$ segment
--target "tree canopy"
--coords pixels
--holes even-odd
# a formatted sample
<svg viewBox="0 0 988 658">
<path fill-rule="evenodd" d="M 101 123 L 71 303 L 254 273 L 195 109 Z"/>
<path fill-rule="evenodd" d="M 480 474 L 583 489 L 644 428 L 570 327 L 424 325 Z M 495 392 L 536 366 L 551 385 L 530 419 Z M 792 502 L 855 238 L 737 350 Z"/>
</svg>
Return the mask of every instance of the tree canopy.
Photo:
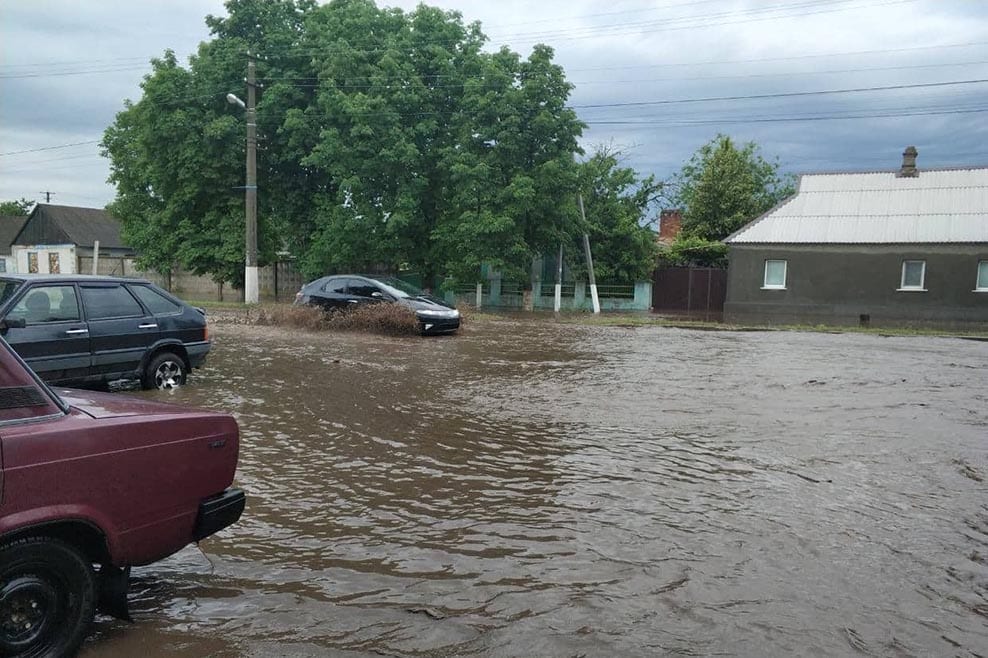
<svg viewBox="0 0 988 658">
<path fill-rule="evenodd" d="M 672 200 L 682 211 L 682 234 L 666 256 L 675 262 L 706 264 L 723 263 L 727 253 L 722 240 L 794 193 L 795 189 L 792 177 L 780 173 L 778 163 L 764 160 L 756 143 L 749 142 L 739 146 L 728 136 L 721 134 L 699 148 L 684 166 L 674 182 Z"/>
<path fill-rule="evenodd" d="M 170 51 L 154 61 L 138 102 L 128 102 L 104 135 L 102 144 L 118 194 L 110 209 L 121 221 L 125 238 L 140 252 L 143 265 L 162 270 L 178 265 L 240 285 L 243 274 L 244 116 L 224 99 L 229 91 L 241 95 L 247 52 L 258 54 L 258 116 L 259 246 L 262 265 L 283 249 L 294 253 L 307 276 L 335 271 L 402 267 L 416 270 L 428 281 L 442 274 L 475 281 L 484 262 L 510 277 L 526 274 L 532 257 L 572 240 L 579 227 L 574 202 L 581 184 L 597 175 L 618 203 L 587 200 L 611 237 L 620 261 L 598 260 L 616 276 L 629 276 L 645 258 L 644 235 L 632 230 L 645 207 L 628 190 L 638 183 L 631 170 L 578 163 L 583 125 L 567 103 L 572 88 L 548 47 L 539 44 L 526 58 L 506 48 L 485 53 L 486 38 L 478 23 L 465 24 L 460 14 L 420 4 L 414 11 L 377 7 L 373 0 L 335 0 L 319 7 L 314 0 L 227 0 L 228 17 L 207 17 L 212 36 L 184 68 Z"/>
<path fill-rule="evenodd" d="M 641 279 L 654 268 L 658 251 L 655 233 L 646 224 L 661 196 L 665 186 L 651 175 L 641 179 L 632 168 L 621 166 L 622 153 L 610 147 L 599 145 L 579 167 L 580 191 L 584 199 L 587 223 L 578 230 L 570 253 L 583 254 L 583 246 L 580 238 L 585 231 L 589 236 L 594 256 L 595 275 L 600 281 L 628 283 Z M 582 273 L 586 270 L 582 257 L 570 258 L 574 271 Z"/>
<path fill-rule="evenodd" d="M 22 198 L 19 200 L 8 200 L 0 201 L 0 216 L 25 216 L 29 215 L 36 202 L 32 200 Z"/>
</svg>

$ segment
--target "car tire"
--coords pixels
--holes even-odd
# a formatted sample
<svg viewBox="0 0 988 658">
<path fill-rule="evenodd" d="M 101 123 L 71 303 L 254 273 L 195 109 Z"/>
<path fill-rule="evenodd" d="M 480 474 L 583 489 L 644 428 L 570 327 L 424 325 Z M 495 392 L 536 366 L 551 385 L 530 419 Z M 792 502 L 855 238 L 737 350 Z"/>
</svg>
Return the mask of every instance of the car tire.
<svg viewBox="0 0 988 658">
<path fill-rule="evenodd" d="M 96 604 L 96 582 L 93 566 L 79 550 L 62 541 L 45 537 L 31 537 L 0 545 L 0 655 L 22 658 L 51 658 L 74 655 L 88 633 L 94 616 Z"/>
<path fill-rule="evenodd" d="M 144 389 L 150 389 L 169 390 L 185 384 L 187 376 L 185 361 L 176 354 L 169 352 L 162 352 L 152 357 L 145 370 L 142 382 Z"/>
</svg>

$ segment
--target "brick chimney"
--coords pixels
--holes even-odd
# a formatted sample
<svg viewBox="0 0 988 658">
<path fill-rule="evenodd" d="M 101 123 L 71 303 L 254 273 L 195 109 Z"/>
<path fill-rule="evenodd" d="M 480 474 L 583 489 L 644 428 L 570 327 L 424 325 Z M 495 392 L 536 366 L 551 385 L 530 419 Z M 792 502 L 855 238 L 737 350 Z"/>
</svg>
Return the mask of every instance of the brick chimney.
<svg viewBox="0 0 988 658">
<path fill-rule="evenodd" d="M 915 146 L 908 146 L 903 153 L 903 159 L 901 168 L 896 177 L 918 177 L 919 172 L 916 166 L 916 161 L 918 154 L 918 152 Z"/>
<path fill-rule="evenodd" d="M 659 230 L 658 240 L 660 244 L 668 245 L 672 243 L 681 232 L 681 224 L 682 218 L 680 209 L 669 209 L 660 211 Z"/>
</svg>

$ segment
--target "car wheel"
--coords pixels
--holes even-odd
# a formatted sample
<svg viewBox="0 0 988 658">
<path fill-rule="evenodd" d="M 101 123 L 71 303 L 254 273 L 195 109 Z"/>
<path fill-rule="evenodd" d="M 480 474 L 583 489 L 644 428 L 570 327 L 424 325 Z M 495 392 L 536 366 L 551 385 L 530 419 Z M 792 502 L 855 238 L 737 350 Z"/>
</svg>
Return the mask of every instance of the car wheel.
<svg viewBox="0 0 988 658">
<path fill-rule="evenodd" d="M 149 363 L 145 371 L 143 383 L 144 388 L 164 390 L 172 389 L 185 384 L 186 380 L 186 369 L 184 361 L 178 356 L 169 352 L 162 352 L 154 357 Z"/>
<path fill-rule="evenodd" d="M 42 537 L 32 537 L 0 545 L 0 655 L 27 658 L 44 658 L 73 655 L 88 633 L 94 615 L 96 600 L 95 576 L 91 563 L 75 548 L 58 540 Z"/>
</svg>

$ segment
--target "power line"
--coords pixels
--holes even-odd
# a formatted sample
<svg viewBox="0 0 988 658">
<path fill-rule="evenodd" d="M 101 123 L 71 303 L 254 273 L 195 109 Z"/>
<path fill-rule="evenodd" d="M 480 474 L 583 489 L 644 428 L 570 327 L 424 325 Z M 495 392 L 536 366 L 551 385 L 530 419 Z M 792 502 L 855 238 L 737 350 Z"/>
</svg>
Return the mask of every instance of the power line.
<svg viewBox="0 0 988 658">
<path fill-rule="evenodd" d="M 5 156 L 36 152 L 60 149 L 83 145 L 99 143 L 102 140 L 89 140 L 85 141 L 65 144 L 52 146 L 28 149 L 23 150 L 0 153 L 0 156 Z"/>
<path fill-rule="evenodd" d="M 598 125 L 617 126 L 668 127 L 681 127 L 707 125 L 752 124 L 790 122 L 809 122 L 842 120 L 888 118 L 972 114 L 988 112 L 988 107 L 974 109 L 924 111 L 914 112 L 910 111 L 879 113 L 862 113 L 855 115 L 826 115 L 781 117 L 722 119 L 699 119 L 691 120 L 687 119 L 671 120 L 584 120 L 590 126 Z"/>
<path fill-rule="evenodd" d="M 865 87 L 856 88 L 763 94 L 710 97 L 686 99 L 678 99 L 599 104 L 573 105 L 572 109 L 583 109 L 646 106 L 689 103 L 743 100 L 756 100 L 795 97 L 799 97 L 896 90 L 943 87 L 957 85 L 981 84 L 988 83 L 988 79 L 977 79 L 943 82 Z"/>
<path fill-rule="evenodd" d="M 139 66 L 133 66 L 109 68 L 55 72 L 12 74 L 0 74 L 0 79 L 15 79 L 45 77 L 52 77 L 86 75 L 144 70 L 148 68 L 148 64 L 143 64 Z"/>
</svg>

